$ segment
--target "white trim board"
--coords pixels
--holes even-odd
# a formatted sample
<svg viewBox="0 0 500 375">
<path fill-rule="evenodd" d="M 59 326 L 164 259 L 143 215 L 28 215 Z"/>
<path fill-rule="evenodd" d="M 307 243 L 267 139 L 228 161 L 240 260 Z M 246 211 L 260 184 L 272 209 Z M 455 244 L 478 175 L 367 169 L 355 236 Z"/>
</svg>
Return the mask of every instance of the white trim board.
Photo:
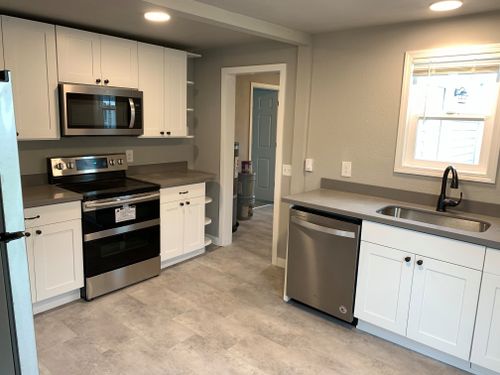
<svg viewBox="0 0 500 375">
<path fill-rule="evenodd" d="M 253 103 L 254 89 L 257 88 L 278 91 L 279 93 L 279 85 L 275 85 L 263 83 L 255 82 L 250 82 L 250 97 L 249 120 L 249 124 L 248 149 L 248 160 L 252 160 L 252 147 L 253 125 Z M 279 102 L 278 105 L 279 107 Z"/>
<path fill-rule="evenodd" d="M 232 224 L 233 180 L 235 111 L 236 77 L 238 75 L 253 73 L 274 72 L 280 72 L 280 80 L 278 97 L 279 103 L 277 117 L 277 128 L 276 141 L 277 139 L 275 178 L 273 217 L 272 256 L 272 264 L 278 265 L 277 254 L 281 200 L 283 145 L 284 118 L 286 103 L 285 94 L 286 90 L 287 64 L 274 64 L 221 68 L 221 123 L 220 180 L 219 223 L 219 238 L 221 247 L 232 244 Z"/>
<path fill-rule="evenodd" d="M 194 0 L 148 0 L 149 3 L 166 8 L 169 10 L 182 13 L 189 18 L 198 21 L 266 38 L 295 45 L 310 45 L 312 41 L 311 35 L 304 32 L 292 29 L 238 13 L 225 10 L 221 8 Z"/>
</svg>

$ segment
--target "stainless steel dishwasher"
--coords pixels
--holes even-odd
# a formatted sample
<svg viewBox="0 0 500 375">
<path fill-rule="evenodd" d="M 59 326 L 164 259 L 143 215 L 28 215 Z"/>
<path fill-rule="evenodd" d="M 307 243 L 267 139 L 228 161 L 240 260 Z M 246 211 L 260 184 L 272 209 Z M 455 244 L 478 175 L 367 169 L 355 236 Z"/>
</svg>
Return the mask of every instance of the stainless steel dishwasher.
<svg viewBox="0 0 500 375">
<path fill-rule="evenodd" d="M 291 298 L 351 323 L 355 320 L 353 314 L 359 247 L 361 220 L 342 218 L 324 213 L 294 206 L 291 210 L 290 216 L 287 265 L 286 292 L 287 297 Z"/>
</svg>

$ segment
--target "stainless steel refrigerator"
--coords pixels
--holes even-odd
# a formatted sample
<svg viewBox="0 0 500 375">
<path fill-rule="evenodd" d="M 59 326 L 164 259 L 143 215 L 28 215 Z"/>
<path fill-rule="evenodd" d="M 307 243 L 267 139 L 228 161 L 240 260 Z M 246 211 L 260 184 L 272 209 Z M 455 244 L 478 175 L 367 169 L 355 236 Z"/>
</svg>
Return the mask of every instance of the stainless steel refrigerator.
<svg viewBox="0 0 500 375">
<path fill-rule="evenodd" d="M 19 374 L 34 375 L 38 374 L 38 368 L 34 328 L 25 240 L 23 206 L 15 122 L 11 78 L 9 71 L 0 71 L 0 374 L 4 375 Z"/>
</svg>

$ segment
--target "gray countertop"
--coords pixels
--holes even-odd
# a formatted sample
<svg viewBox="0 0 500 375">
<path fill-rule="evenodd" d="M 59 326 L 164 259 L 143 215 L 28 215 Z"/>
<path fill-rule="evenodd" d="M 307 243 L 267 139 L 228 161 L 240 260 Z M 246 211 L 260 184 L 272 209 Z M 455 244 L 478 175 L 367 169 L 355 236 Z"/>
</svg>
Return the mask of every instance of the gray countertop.
<svg viewBox="0 0 500 375">
<path fill-rule="evenodd" d="M 128 177 L 143 181 L 158 184 L 163 188 L 206 182 L 212 180 L 216 177 L 214 174 L 210 173 L 193 170 L 179 170 L 177 171 L 171 171 L 130 174 Z"/>
<path fill-rule="evenodd" d="M 82 200 L 82 195 L 77 193 L 60 188 L 54 185 L 45 184 L 43 185 L 23 187 L 23 198 L 24 208 L 36 207 L 41 206 Z"/>
<path fill-rule="evenodd" d="M 440 226 L 386 216 L 375 212 L 381 208 L 390 205 L 398 205 L 435 211 L 435 207 L 420 205 L 399 201 L 359 194 L 327 189 L 319 189 L 312 191 L 284 197 L 282 201 L 292 204 L 342 215 L 395 226 L 441 236 L 495 248 L 500 250 L 500 218 L 453 211 L 448 212 L 450 215 L 478 219 L 488 222 L 492 225 L 487 231 L 480 233 L 466 231 Z"/>
</svg>

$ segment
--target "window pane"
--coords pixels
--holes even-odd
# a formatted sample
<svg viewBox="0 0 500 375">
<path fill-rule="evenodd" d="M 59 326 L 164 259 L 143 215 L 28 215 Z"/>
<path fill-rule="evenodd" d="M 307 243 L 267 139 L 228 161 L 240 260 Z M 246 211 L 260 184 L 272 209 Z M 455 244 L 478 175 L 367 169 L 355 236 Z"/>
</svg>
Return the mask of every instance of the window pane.
<svg viewBox="0 0 500 375">
<path fill-rule="evenodd" d="M 498 86 L 497 80 L 498 76 L 498 72 L 483 73 L 459 72 L 453 72 L 447 73 L 443 70 L 435 71 L 429 70 L 427 74 L 417 73 L 413 76 L 412 85 L 410 92 L 410 110 L 413 114 L 423 116 L 464 115 L 479 115 L 485 117 L 491 115 L 497 98 Z"/>
<path fill-rule="evenodd" d="M 481 149 L 484 127 L 484 121 L 436 120 L 438 119 L 419 119 L 417 126 L 417 132 L 415 152 L 415 159 L 420 160 L 445 162 L 478 165 Z"/>
</svg>

